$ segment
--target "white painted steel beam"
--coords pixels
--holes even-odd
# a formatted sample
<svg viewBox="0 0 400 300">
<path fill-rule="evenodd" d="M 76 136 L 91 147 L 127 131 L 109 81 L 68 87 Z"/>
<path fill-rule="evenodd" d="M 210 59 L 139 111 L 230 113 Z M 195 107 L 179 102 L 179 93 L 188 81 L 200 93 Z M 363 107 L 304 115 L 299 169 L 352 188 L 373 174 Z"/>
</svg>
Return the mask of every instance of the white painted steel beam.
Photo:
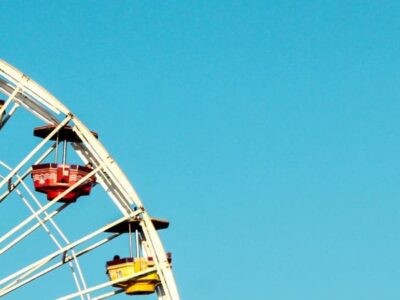
<svg viewBox="0 0 400 300">
<path fill-rule="evenodd" d="M 69 262 L 75 258 L 71 256 L 66 256 L 65 258 L 57 263 L 52 265 L 26 279 L 23 279 L 28 276 L 32 272 L 27 272 L 19 277 L 18 279 L 4 287 L 0 291 L 0 297 L 5 295 L 29 283 L 38 278 L 51 272 Z M 79 257 L 94 250 L 95 249 L 107 243 L 120 235 L 120 234 L 116 233 L 89 246 L 83 250 L 76 252 L 76 257 Z"/>
<path fill-rule="evenodd" d="M 89 234 L 74 242 L 69 244 L 58 250 L 46 256 L 10 275 L 0 280 L 0 285 L 4 284 L 17 277 L 21 275 L 29 273 L 29 274 L 43 266 L 55 258 L 76 247 L 104 232 L 108 229 L 124 221 L 129 218 L 134 216 L 140 213 L 140 210 L 131 216 L 121 218 L 111 223 L 104 226 Z"/>
</svg>

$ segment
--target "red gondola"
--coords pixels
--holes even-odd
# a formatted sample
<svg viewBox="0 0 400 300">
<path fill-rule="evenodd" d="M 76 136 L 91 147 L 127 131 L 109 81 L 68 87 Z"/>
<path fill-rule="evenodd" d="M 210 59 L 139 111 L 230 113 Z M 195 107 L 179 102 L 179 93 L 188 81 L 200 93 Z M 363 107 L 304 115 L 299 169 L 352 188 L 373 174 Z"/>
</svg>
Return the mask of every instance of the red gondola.
<svg viewBox="0 0 400 300">
<path fill-rule="evenodd" d="M 85 176 L 92 171 L 92 168 L 75 165 L 67 165 L 51 163 L 46 164 L 41 164 L 32 166 L 33 170 L 31 175 L 33 179 L 35 190 L 39 192 L 47 194 L 47 199 L 52 200 L 61 194 L 80 180 Z M 82 196 L 89 195 L 91 190 L 95 183 L 95 177 L 91 176 L 88 180 L 65 195 L 59 202 L 75 202 L 78 197 Z"/>
<path fill-rule="evenodd" d="M 81 143 L 81 140 L 72 127 L 68 126 L 64 126 L 50 139 L 56 141 L 55 163 L 50 163 L 33 165 L 31 175 L 33 179 L 35 190 L 42 193 L 46 194 L 48 200 L 52 200 L 60 195 L 73 186 L 84 177 L 88 175 L 93 169 L 87 166 L 71 165 L 66 163 L 67 143 L 71 142 L 76 143 Z M 95 176 L 93 175 L 84 182 L 70 191 L 58 201 L 67 203 L 76 201 L 78 197 L 89 195 L 92 188 L 96 182 Z M 34 135 L 43 138 L 47 137 L 56 127 L 55 125 L 47 125 L 45 126 L 34 128 Z M 62 158 L 62 164 L 57 164 L 58 156 L 58 147 L 60 142 L 64 143 Z M 91 133 L 97 138 L 98 134 L 94 132 Z"/>
</svg>

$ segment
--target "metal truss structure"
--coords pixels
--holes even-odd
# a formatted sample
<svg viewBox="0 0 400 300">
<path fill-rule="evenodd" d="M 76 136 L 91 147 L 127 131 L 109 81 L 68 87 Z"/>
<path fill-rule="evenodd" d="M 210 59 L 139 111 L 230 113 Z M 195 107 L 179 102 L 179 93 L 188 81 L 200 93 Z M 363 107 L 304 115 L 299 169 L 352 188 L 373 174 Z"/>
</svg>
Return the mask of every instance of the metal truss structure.
<svg viewBox="0 0 400 300">
<path fill-rule="evenodd" d="M 167 300 L 179 300 L 179 295 L 169 261 L 161 241 L 154 225 L 133 187 L 123 172 L 101 143 L 81 121 L 63 104 L 45 89 L 14 67 L 0 59 L 0 91 L 7 99 L 0 110 L 0 129 L 5 130 L 19 108 L 24 109 L 48 125 L 53 125 L 54 129 L 31 150 L 26 153 L 21 161 L 15 166 L 11 167 L 4 161 L 0 159 L 0 165 L 5 172 L 0 178 L 0 203 L 5 202 L 10 195 L 18 195 L 30 211 L 30 215 L 0 237 L 0 263 L 3 254 L 13 250 L 14 246 L 28 237 L 38 228 L 43 228 L 59 250 L 40 258 L 14 272 L 0 279 L 0 297 L 7 295 L 41 277 L 65 265 L 70 267 L 77 291 L 59 298 L 64 300 L 76 298 L 87 299 L 104 299 L 123 292 L 123 288 L 109 289 L 122 281 L 146 275 L 151 272 L 157 272 L 160 282 L 156 289 L 158 299 Z M 139 220 L 141 234 L 140 245 L 147 256 L 151 256 L 155 266 L 126 278 L 108 281 L 89 287 L 78 259 L 119 236 L 121 233 L 108 233 L 110 228 L 131 219 Z M 91 164 L 93 170 L 52 200 L 42 204 L 27 183 L 27 179 L 32 172 L 32 164 L 38 164 L 56 150 L 56 143 L 49 147 L 49 141 L 65 126 L 69 126 L 80 139 L 80 143 L 72 142 L 72 147 L 84 164 Z M 55 217 L 68 207 L 71 203 L 60 203 L 60 199 L 86 181 L 93 175 L 121 214 L 120 218 L 71 242 L 56 222 Z M 101 237 L 108 232 L 107 237 Z"/>
</svg>

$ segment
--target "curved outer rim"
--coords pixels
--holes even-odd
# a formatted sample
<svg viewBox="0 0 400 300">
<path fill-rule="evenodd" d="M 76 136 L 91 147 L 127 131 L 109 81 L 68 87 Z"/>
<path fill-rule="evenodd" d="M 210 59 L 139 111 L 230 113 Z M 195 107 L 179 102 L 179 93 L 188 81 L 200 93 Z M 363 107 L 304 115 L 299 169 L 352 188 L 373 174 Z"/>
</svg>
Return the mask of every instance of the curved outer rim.
<svg viewBox="0 0 400 300">
<path fill-rule="evenodd" d="M 7 80 L 0 79 L 0 91 L 10 96 L 0 111 L 0 116 L 4 113 L 7 107 L 13 102 L 25 108 L 33 114 L 44 121 L 48 124 L 56 125 L 60 123 L 56 115 L 63 115 L 69 119 L 69 124 L 81 139 L 83 143 L 73 143 L 73 146 L 78 154 L 85 163 L 90 162 L 98 166 L 102 166 L 102 170 L 97 174 L 99 182 L 119 209 L 124 216 L 128 217 L 140 210 L 142 218 L 141 224 L 147 245 L 146 249 L 154 258 L 156 264 L 156 268 L 162 283 L 162 288 L 158 290 L 158 299 L 166 299 L 179 300 L 179 296 L 174 277 L 161 241 L 153 224 L 134 188 L 118 165 L 112 158 L 100 141 L 93 136 L 88 128 L 60 101 L 37 83 L 8 63 L 0 59 L 0 75 Z M 137 206 L 136 211 L 132 206 Z"/>
</svg>

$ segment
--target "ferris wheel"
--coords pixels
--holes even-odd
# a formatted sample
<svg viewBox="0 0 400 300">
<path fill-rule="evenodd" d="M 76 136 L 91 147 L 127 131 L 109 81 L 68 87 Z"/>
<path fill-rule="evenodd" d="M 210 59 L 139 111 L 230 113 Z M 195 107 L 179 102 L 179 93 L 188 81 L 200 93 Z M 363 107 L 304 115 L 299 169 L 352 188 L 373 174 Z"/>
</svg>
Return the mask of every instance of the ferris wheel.
<svg viewBox="0 0 400 300">
<path fill-rule="evenodd" d="M 19 159 L 15 162 L 7 162 L 7 157 L 0 157 L 0 261 L 2 268 L 0 275 L 0 297 L 21 293 L 28 287 L 45 278 L 48 285 L 41 287 L 41 299 L 55 298 L 46 294 L 46 287 L 51 288 L 54 276 L 58 282 L 61 268 L 71 275 L 67 280 L 72 282 L 73 290 L 57 296 L 59 300 L 76 299 L 104 299 L 120 294 L 135 296 L 153 294 L 163 300 L 178 300 L 179 296 L 172 271 L 171 254 L 165 251 L 157 231 L 168 227 L 168 221 L 150 217 L 128 179 L 100 141 L 97 133 L 88 129 L 68 108 L 42 87 L 17 69 L 0 59 L 0 95 L 4 96 L 0 103 L 0 132 L 5 134 L 10 130 L 21 130 L 14 122 L 18 122 L 19 111 L 30 117 L 39 125 L 28 130 L 33 141 L 13 148 Z M 74 223 L 75 216 L 69 218 L 71 227 L 79 227 L 81 235 L 72 237 L 59 222 L 69 210 L 78 216 L 81 203 L 95 193 L 102 196 L 110 206 L 110 215 L 117 217 L 95 228 L 89 226 L 90 222 Z M 103 266 L 103 281 L 92 283 L 80 261 L 118 240 L 122 236 L 126 236 L 129 243 L 129 255 L 122 257 L 118 255 L 110 256 Z M 37 237 L 39 231 L 53 247 L 40 247 Z M 19 201 L 25 208 L 10 212 L 8 205 Z M 12 259 L 11 268 L 5 272 L 3 266 Z M 1 147 L 10 147 L 3 143 Z M 70 162 L 73 158 L 79 162 Z"/>
</svg>

